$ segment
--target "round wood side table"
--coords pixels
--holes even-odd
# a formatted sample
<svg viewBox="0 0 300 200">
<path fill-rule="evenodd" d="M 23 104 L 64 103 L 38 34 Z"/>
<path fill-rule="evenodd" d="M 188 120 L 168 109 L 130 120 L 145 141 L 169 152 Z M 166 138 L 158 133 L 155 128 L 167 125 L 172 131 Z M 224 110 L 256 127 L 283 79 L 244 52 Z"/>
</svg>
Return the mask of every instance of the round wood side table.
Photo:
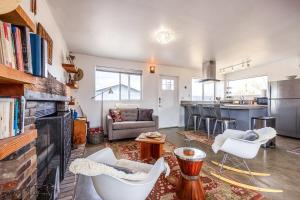
<svg viewBox="0 0 300 200">
<path fill-rule="evenodd" d="M 174 154 L 176 155 L 178 163 L 180 167 L 181 171 L 181 176 L 178 181 L 177 183 L 176 192 L 177 196 L 181 199 L 188 200 L 204 200 L 205 198 L 205 193 L 202 184 L 202 182 L 199 175 L 202 167 L 203 161 L 203 160 L 206 156 L 206 153 L 200 150 L 195 148 L 186 147 L 182 147 L 174 150 Z"/>
</svg>

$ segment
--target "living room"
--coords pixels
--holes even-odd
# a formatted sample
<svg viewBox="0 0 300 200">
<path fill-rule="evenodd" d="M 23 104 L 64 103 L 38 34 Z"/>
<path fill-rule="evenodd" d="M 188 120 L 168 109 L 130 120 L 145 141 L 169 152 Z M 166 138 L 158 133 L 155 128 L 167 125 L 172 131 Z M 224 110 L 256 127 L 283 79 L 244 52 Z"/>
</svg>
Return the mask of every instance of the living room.
<svg viewBox="0 0 300 200">
<path fill-rule="evenodd" d="M 0 199 L 120 200 L 235 199 L 298 199 L 300 194 L 298 188 L 300 177 L 299 169 L 300 139 L 299 109 L 300 105 L 300 25 L 300 0 L 247 0 L 242 2 L 237 0 L 222 1 L 194 0 L 187 2 L 180 1 L 88 0 L 0 0 Z"/>
</svg>

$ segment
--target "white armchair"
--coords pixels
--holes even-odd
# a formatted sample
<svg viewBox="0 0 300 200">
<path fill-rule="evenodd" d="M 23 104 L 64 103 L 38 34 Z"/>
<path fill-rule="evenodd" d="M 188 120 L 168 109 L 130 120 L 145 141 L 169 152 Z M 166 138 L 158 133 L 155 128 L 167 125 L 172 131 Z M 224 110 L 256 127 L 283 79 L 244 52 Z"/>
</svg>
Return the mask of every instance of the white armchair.
<svg viewBox="0 0 300 200">
<path fill-rule="evenodd" d="M 92 181 L 95 189 L 101 199 L 106 200 L 144 200 L 148 196 L 155 184 L 160 175 L 165 169 L 164 158 L 159 158 L 154 165 L 142 163 L 131 161 L 133 166 L 135 166 L 144 170 L 149 171 L 149 175 L 145 180 L 141 181 L 130 181 L 106 175 L 100 175 L 92 177 Z M 118 161 L 114 154 L 110 148 L 106 148 L 99 151 L 87 157 L 88 159 L 106 164 L 113 165 Z"/>
<path fill-rule="evenodd" d="M 250 175 L 252 175 L 251 171 L 248 166 L 245 160 L 246 159 L 251 159 L 255 158 L 259 150 L 261 145 L 266 143 L 271 139 L 273 139 L 276 135 L 276 130 L 272 128 L 268 127 L 264 128 L 255 130 L 255 131 L 259 136 L 257 140 L 251 141 L 241 139 L 246 133 L 247 132 L 243 131 L 228 129 L 222 134 L 218 135 L 215 139 L 214 144 L 213 142 L 212 148 L 215 153 L 218 153 L 218 151 L 221 151 L 225 153 L 222 162 L 220 166 L 220 171 L 222 171 L 223 166 L 228 158 L 229 155 L 233 155 L 243 160 L 242 164 L 246 167 L 249 172 Z"/>
</svg>

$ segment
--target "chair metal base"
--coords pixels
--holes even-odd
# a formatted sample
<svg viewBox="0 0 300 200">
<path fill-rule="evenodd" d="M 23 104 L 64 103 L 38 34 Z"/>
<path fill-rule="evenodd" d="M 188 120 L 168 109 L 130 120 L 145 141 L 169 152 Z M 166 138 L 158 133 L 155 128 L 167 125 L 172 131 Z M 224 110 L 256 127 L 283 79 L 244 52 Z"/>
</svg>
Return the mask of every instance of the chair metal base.
<svg viewBox="0 0 300 200">
<path fill-rule="evenodd" d="M 250 180 L 253 184 L 254 183 L 256 182 L 256 178 L 255 180 L 254 176 L 247 163 L 245 160 L 246 159 L 239 159 L 233 156 L 228 154 L 229 153 L 225 153 L 221 162 L 220 169 L 219 168 L 219 173 L 222 173 L 223 171 L 223 167 L 225 164 L 227 160 L 231 161 L 233 165 L 233 167 L 235 167 L 239 168 L 241 166 L 245 168 L 248 172 L 247 174 L 250 175 Z"/>
</svg>

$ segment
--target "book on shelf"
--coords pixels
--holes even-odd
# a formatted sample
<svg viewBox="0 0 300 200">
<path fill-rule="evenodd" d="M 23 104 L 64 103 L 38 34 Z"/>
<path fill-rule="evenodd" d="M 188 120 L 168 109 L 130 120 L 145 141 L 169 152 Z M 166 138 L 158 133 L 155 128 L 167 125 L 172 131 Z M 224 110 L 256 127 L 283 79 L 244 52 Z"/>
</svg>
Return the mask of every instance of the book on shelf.
<svg viewBox="0 0 300 200">
<path fill-rule="evenodd" d="M 47 48 L 47 41 L 43 39 L 38 35 L 30 32 L 28 27 L 15 25 L 8 23 L 0 21 L 0 64 L 31 74 L 36 76 L 47 77 L 48 72 L 47 68 L 48 66 L 47 59 L 48 61 Z"/>
<path fill-rule="evenodd" d="M 47 47 L 47 42 L 46 40 L 42 38 L 41 43 L 41 56 L 42 60 L 41 58 L 42 77 L 46 77 L 46 79 L 48 75 L 47 71 L 48 73 L 48 61 L 47 63 L 48 55 L 47 53 L 48 49 L 47 51 L 48 45 Z"/>
<path fill-rule="evenodd" d="M 18 70 L 23 71 L 24 71 L 23 54 L 22 50 L 21 33 L 19 28 L 15 26 L 12 25 L 12 33 L 14 44 L 15 54 L 16 62 L 16 66 Z"/>
<path fill-rule="evenodd" d="M 41 37 L 39 35 L 32 33 L 30 33 L 31 49 L 32 57 L 32 61 L 33 75 L 38 76 L 42 76 L 42 61 L 41 42 Z"/>
<path fill-rule="evenodd" d="M 0 60 L 3 60 L 5 65 L 13 68 L 17 68 L 15 66 L 15 62 L 13 50 L 13 44 L 11 36 L 11 26 L 9 23 L 1 22 L 0 21 L 1 37 L 1 47 L 3 50 L 3 59 Z"/>
<path fill-rule="evenodd" d="M 8 138 L 11 137 L 16 136 L 24 132 L 25 112 L 25 98 L 23 97 L 7 97 L 3 98 L 0 98 L 0 139 Z"/>
<path fill-rule="evenodd" d="M 22 45 L 23 58 L 24 66 L 24 71 L 31 74 L 33 73 L 32 70 L 32 66 L 31 49 L 30 36 L 30 32 L 28 27 L 20 26 L 21 37 Z"/>
</svg>

